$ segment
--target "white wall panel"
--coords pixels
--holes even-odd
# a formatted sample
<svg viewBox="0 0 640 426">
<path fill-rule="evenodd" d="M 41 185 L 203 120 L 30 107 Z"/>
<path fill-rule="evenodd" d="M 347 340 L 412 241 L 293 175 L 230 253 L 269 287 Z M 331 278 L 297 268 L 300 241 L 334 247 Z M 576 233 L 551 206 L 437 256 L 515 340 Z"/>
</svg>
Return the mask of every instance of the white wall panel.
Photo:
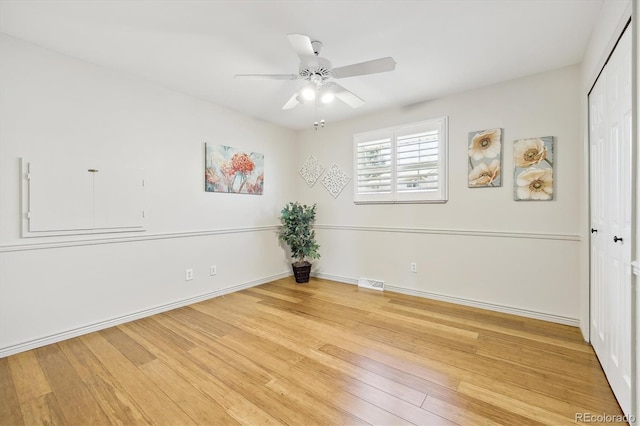
<svg viewBox="0 0 640 426">
<path fill-rule="evenodd" d="M 315 274 L 329 274 L 346 280 L 363 276 L 371 279 L 384 281 L 387 288 L 392 287 L 414 294 L 447 298 L 461 303 L 474 302 L 483 307 L 493 307 L 522 315 L 551 320 L 573 325 L 577 325 L 578 300 L 575 296 L 575 271 L 578 267 L 578 242 L 572 239 L 509 236 L 496 233 L 492 236 L 463 235 L 452 232 L 431 233 L 420 230 L 384 231 L 362 229 L 324 228 L 317 231 L 323 256 L 316 264 Z M 417 273 L 410 272 L 410 262 L 417 263 Z"/>
</svg>

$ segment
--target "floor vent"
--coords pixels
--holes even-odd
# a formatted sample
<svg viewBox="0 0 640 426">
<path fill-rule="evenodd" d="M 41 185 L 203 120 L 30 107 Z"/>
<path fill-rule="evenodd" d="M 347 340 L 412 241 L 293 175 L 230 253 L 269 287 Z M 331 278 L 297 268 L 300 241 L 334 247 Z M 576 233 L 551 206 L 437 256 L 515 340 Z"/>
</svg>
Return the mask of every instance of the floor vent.
<svg viewBox="0 0 640 426">
<path fill-rule="evenodd" d="M 358 287 L 366 288 L 381 291 L 385 290 L 384 289 L 384 281 L 373 280 L 365 278 L 360 278 L 358 281 Z"/>
</svg>

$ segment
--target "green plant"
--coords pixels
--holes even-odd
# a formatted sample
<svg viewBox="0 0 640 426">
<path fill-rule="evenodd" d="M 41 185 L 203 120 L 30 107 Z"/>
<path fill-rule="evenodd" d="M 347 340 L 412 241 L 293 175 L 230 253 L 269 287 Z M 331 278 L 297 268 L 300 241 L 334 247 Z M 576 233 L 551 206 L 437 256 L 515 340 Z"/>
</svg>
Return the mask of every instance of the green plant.
<svg viewBox="0 0 640 426">
<path fill-rule="evenodd" d="M 283 225 L 279 235 L 279 239 L 287 244 L 291 251 L 292 257 L 299 261 L 295 263 L 303 263 L 306 257 L 316 259 L 321 257 L 318 251 L 320 247 L 315 240 L 315 232 L 312 228 L 316 214 L 316 205 L 311 206 L 303 205 L 297 202 L 289 202 L 281 211 L 281 215 L 280 219 Z"/>
</svg>

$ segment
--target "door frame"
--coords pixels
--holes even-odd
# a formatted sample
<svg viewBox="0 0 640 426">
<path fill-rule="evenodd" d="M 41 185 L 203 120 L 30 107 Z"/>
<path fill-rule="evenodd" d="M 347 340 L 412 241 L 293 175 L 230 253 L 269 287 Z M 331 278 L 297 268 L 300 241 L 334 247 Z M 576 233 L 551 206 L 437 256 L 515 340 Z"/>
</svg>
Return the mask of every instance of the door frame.
<svg viewBox="0 0 640 426">
<path fill-rule="evenodd" d="M 640 162 L 638 144 L 640 140 L 640 131 L 639 127 L 640 115 L 638 98 L 640 94 L 639 85 L 639 73 L 640 47 L 639 26 L 637 22 L 640 18 L 640 0 L 632 0 L 632 9 L 625 13 L 612 36 L 595 75 L 590 81 L 586 97 L 586 124 L 583 128 L 586 133 L 584 150 L 585 156 L 584 168 L 587 179 L 586 202 L 582 205 L 587 207 L 586 224 L 586 252 L 587 264 L 588 290 L 586 295 L 587 307 L 586 327 L 582 325 L 583 336 L 591 344 L 591 300 L 592 288 L 591 265 L 591 237 L 590 228 L 592 219 L 591 202 L 592 177 L 591 172 L 591 147 L 590 132 L 591 126 L 589 102 L 589 96 L 623 35 L 626 30 L 631 31 L 631 46 L 632 68 L 631 73 L 632 101 L 631 138 L 631 252 L 632 267 L 631 276 L 631 323 L 630 327 L 631 337 L 630 341 L 631 351 L 630 369 L 632 378 L 631 387 L 631 414 L 635 416 L 633 425 L 640 425 L 640 379 L 638 375 L 640 371 L 640 288 L 640 259 L 638 259 L 639 223 L 638 191 L 640 187 L 638 169 Z"/>
</svg>

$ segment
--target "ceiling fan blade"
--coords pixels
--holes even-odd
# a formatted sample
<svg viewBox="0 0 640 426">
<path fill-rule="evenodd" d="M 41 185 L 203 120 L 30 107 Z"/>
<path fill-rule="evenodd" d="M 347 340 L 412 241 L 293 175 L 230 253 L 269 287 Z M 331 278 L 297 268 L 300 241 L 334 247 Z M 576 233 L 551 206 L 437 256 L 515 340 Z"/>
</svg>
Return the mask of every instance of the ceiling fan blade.
<svg viewBox="0 0 640 426">
<path fill-rule="evenodd" d="M 336 83 L 330 83 L 331 89 L 335 96 L 340 100 L 348 105 L 353 108 L 358 108 L 364 104 L 364 100 L 359 97 L 353 93 L 341 86 Z"/>
<path fill-rule="evenodd" d="M 311 43 L 311 40 L 308 36 L 300 34 L 289 34 L 288 37 L 290 43 L 303 64 L 309 67 L 318 67 L 318 62 Z"/>
<path fill-rule="evenodd" d="M 355 76 L 393 71 L 396 65 L 394 59 L 390 57 L 383 58 L 346 66 L 335 68 L 333 71 L 333 78 L 342 78 Z"/>
<path fill-rule="evenodd" d="M 299 78 L 299 75 L 295 74 L 238 74 L 233 77 L 237 78 L 253 80 L 295 80 Z"/>
<path fill-rule="evenodd" d="M 304 99 L 301 95 L 299 90 L 298 89 L 282 108 L 284 110 L 286 110 L 291 109 L 295 107 L 299 104 L 303 104 L 304 103 Z"/>
</svg>

